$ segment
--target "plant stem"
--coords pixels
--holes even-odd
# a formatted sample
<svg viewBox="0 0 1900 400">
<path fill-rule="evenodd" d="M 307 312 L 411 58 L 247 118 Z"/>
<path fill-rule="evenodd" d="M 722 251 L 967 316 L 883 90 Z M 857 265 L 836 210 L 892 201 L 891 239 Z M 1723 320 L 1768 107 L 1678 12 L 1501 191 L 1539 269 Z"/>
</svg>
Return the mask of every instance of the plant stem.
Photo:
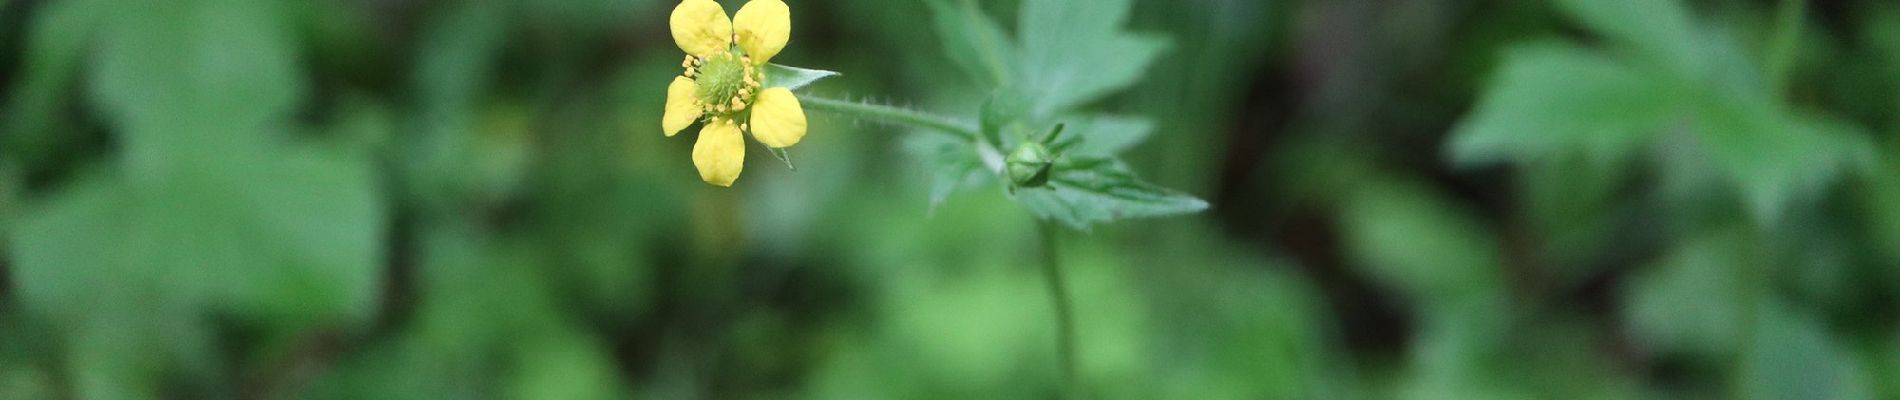
<svg viewBox="0 0 1900 400">
<path fill-rule="evenodd" d="M 966 140 L 977 141 L 980 136 L 976 129 L 940 116 L 910 109 L 805 95 L 798 96 L 800 104 L 810 109 L 848 115 L 864 119 L 893 124 L 904 125 L 930 129 L 953 135 Z"/>
<path fill-rule="evenodd" d="M 1061 388 L 1065 398 L 1075 398 L 1075 393 L 1077 375 L 1076 348 L 1076 338 L 1071 299 L 1064 275 L 1057 254 L 1057 227 L 1046 221 L 1038 224 L 1043 250 L 1043 268 L 1046 282 L 1048 286 L 1054 312 L 1057 331 L 1057 350 L 1061 371 Z"/>
</svg>

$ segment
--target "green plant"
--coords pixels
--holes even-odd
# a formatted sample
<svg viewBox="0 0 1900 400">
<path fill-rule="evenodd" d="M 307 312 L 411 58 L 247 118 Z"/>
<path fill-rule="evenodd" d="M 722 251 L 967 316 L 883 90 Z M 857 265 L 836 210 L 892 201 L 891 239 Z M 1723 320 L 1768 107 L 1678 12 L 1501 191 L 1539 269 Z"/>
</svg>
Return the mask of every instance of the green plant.
<svg viewBox="0 0 1900 400">
<path fill-rule="evenodd" d="M 1087 111 L 1087 106 L 1140 81 L 1148 68 L 1168 47 L 1167 39 L 1123 30 L 1131 5 L 1128 0 L 1093 1 L 1025 0 L 1015 38 L 979 10 L 974 1 L 929 1 L 947 58 L 989 94 L 982 108 L 955 113 L 963 118 L 947 117 L 902 108 L 805 95 L 799 98 L 808 108 L 921 129 L 936 133 L 918 137 L 908 146 L 932 174 L 930 201 L 933 207 L 958 192 L 981 187 L 995 187 L 1043 222 L 1041 239 L 1048 253 L 1043 267 L 1056 313 L 1061 364 L 1067 381 L 1074 381 L 1074 336 L 1070 302 L 1061 268 L 1053 253 L 1057 225 L 1087 231 L 1092 225 L 1126 219 L 1175 215 L 1202 211 L 1208 203 L 1191 195 L 1143 182 L 1119 156 L 1148 136 L 1154 124 L 1141 117 Z"/>
</svg>

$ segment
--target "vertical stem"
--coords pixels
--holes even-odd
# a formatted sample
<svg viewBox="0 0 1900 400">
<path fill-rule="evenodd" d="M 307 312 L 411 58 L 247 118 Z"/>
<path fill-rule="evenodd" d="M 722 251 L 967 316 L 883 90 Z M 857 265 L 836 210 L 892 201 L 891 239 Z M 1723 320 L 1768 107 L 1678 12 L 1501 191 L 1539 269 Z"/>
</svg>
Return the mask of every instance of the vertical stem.
<svg viewBox="0 0 1900 400">
<path fill-rule="evenodd" d="M 1073 308 L 1064 274 L 1058 259 L 1056 237 L 1058 228 L 1045 221 L 1038 224 L 1043 251 L 1043 270 L 1051 298 L 1057 330 L 1057 349 L 1061 372 L 1062 392 L 1065 398 L 1075 398 L 1077 373 L 1076 350 L 1076 339 L 1073 315 Z"/>
</svg>

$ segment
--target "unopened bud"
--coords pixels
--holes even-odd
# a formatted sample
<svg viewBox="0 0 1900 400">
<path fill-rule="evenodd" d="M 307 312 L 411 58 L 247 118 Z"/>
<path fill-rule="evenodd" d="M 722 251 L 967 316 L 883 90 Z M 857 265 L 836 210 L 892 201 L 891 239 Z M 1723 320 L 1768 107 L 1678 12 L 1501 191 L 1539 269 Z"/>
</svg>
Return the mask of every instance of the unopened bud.
<svg viewBox="0 0 1900 400">
<path fill-rule="evenodd" d="M 1047 184 L 1053 164 L 1053 158 L 1048 150 L 1044 145 L 1034 142 L 1023 142 L 1006 158 L 1005 169 L 1014 187 L 1039 187 Z"/>
</svg>

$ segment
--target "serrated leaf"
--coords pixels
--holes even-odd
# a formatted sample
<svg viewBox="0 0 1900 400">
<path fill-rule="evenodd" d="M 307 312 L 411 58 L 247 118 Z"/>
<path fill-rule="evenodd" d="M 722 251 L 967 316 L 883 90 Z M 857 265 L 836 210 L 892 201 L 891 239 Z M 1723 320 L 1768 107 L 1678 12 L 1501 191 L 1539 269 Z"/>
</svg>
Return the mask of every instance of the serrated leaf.
<svg viewBox="0 0 1900 400">
<path fill-rule="evenodd" d="M 977 82 L 991 87 L 1006 86 L 1013 78 L 1012 68 L 1017 64 L 1017 46 L 996 22 L 983 13 L 973 1 L 962 0 L 952 4 L 942 0 L 932 0 L 927 3 L 934 14 L 933 19 L 946 56 L 968 76 Z"/>
<path fill-rule="evenodd" d="M 1051 148 L 1052 153 L 1087 158 L 1112 157 L 1144 141 L 1154 129 L 1154 123 L 1146 118 L 1104 114 L 1076 116 L 1058 119 L 1066 124 L 1064 133 Z"/>
<path fill-rule="evenodd" d="M 914 135 L 904 143 L 905 149 L 921 161 L 923 167 L 930 180 L 929 205 L 933 211 L 955 193 L 975 187 L 981 187 L 993 179 L 995 175 L 986 169 L 975 149 L 974 144 L 934 135 Z"/>
<path fill-rule="evenodd" d="M 764 80 L 763 85 L 768 88 L 777 87 L 782 87 L 792 90 L 798 90 L 819 80 L 840 75 L 840 73 L 832 71 L 800 68 L 768 63 L 763 69 Z"/>
<path fill-rule="evenodd" d="M 1019 86 L 1037 102 L 1033 115 L 1045 115 L 1091 102 L 1135 84 L 1168 46 L 1169 41 L 1160 37 L 1127 33 L 1121 28 L 1130 10 L 1130 0 L 1025 0 L 1019 26 L 1023 53 Z"/>
<path fill-rule="evenodd" d="M 1027 132 L 1020 132 L 1031 108 L 1035 105 L 1034 101 L 1012 87 L 1003 87 L 993 91 L 985 101 L 979 112 L 979 126 L 984 137 L 996 143 L 1008 143 L 1004 140 Z"/>
<path fill-rule="evenodd" d="M 1143 182 L 1131 173 L 1125 164 L 1111 159 L 1069 159 L 1058 162 L 1048 183 L 1045 187 L 1017 189 L 1015 198 L 1032 213 L 1042 219 L 1057 221 L 1078 230 L 1086 230 L 1094 224 L 1126 219 L 1177 215 L 1201 211 L 1209 207 L 1206 202 L 1191 195 Z"/>
<path fill-rule="evenodd" d="M 1453 162 L 1466 165 L 1486 164 L 1505 161 L 1529 161 L 1547 158 L 1558 152 L 1580 151 L 1594 161 L 1619 158 L 1659 132 L 1673 119 L 1686 115 L 1686 98 L 1671 82 L 1589 50 L 1558 44 L 1536 44 L 1511 49 L 1473 113 L 1460 123 L 1449 140 L 1448 149 Z"/>
</svg>

